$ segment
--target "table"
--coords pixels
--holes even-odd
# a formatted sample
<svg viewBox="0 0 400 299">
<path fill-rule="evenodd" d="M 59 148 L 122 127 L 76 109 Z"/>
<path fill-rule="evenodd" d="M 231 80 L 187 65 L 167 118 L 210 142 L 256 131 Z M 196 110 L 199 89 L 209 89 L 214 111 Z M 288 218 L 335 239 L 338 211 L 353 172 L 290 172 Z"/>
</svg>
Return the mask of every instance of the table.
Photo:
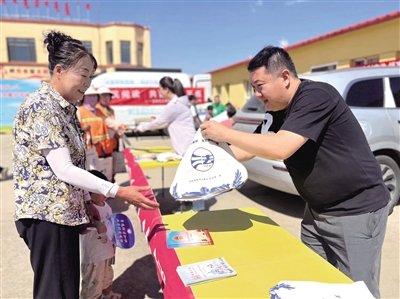
<svg viewBox="0 0 400 299">
<path fill-rule="evenodd" d="M 181 160 L 175 160 L 163 162 L 159 162 L 155 160 L 139 160 L 135 162 L 140 165 L 142 169 L 148 169 L 161 168 L 162 186 L 162 192 L 164 195 L 164 167 L 175 167 L 180 164 Z M 127 154 L 131 154 L 135 157 L 147 154 L 158 154 L 166 152 L 174 152 L 170 147 L 164 146 L 152 146 L 154 147 L 149 147 L 131 148 Z"/>
<path fill-rule="evenodd" d="M 269 289 L 281 280 L 304 280 L 331 283 L 352 283 L 351 279 L 346 276 L 308 248 L 293 236 L 256 208 L 244 208 L 225 210 L 161 216 L 159 210 L 149 211 L 137 209 L 138 216 L 142 230 L 149 244 L 157 269 L 157 273 L 165 298 L 269 298 Z M 184 286 L 176 271 L 177 266 L 193 263 L 223 256 L 227 261 L 237 272 L 237 276 L 233 277 L 188 287 Z M 199 228 L 209 229 L 215 245 L 170 249 L 166 245 L 166 230 L 187 230 Z M 148 185 L 147 180 L 139 164 L 134 162 L 133 157 L 129 153 L 125 156 L 128 171 L 136 186 Z M 151 190 L 144 195 L 156 201 L 154 195 Z"/>
</svg>

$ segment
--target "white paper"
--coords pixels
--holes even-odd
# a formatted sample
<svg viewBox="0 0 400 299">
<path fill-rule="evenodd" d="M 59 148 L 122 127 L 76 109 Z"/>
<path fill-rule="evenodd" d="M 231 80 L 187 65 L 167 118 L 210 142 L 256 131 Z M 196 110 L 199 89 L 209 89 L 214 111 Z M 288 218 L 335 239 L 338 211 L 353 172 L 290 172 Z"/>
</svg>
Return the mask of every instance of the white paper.
<svg viewBox="0 0 400 299">
<path fill-rule="evenodd" d="M 305 298 L 310 299 L 338 299 L 336 298 L 345 299 L 375 299 L 363 281 L 359 281 L 351 284 L 344 284 L 324 283 L 308 281 L 280 281 L 278 284 L 270 289 L 270 293 L 271 299 L 301 299 Z"/>
</svg>

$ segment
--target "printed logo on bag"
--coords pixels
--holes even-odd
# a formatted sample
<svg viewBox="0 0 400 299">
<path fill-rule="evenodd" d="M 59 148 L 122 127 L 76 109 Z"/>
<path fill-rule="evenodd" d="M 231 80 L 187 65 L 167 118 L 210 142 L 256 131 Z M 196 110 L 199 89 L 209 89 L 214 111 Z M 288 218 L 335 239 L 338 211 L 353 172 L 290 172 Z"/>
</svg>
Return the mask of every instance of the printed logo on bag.
<svg viewBox="0 0 400 299">
<path fill-rule="evenodd" d="M 200 147 L 195 150 L 192 154 L 191 159 L 191 164 L 193 168 L 199 171 L 204 172 L 210 170 L 214 164 L 214 156 L 212 152 L 204 148 Z"/>
</svg>

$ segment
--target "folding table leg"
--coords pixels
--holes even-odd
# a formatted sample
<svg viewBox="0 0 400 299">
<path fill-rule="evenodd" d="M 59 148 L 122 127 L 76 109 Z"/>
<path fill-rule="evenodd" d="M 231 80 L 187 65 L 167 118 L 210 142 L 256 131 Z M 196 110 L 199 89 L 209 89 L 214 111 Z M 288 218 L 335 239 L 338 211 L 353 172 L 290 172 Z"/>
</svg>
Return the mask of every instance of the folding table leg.
<svg viewBox="0 0 400 299">
<path fill-rule="evenodd" d="M 162 173 L 162 194 L 164 198 L 164 167 L 163 166 L 161 167 Z"/>
</svg>

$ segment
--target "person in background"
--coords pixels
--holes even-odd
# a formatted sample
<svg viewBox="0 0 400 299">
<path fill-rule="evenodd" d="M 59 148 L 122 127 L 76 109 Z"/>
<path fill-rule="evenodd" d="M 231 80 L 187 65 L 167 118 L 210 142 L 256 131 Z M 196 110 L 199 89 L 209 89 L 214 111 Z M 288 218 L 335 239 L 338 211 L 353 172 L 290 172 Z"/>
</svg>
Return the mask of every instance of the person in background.
<svg viewBox="0 0 400 299">
<path fill-rule="evenodd" d="M 1 167 L 0 165 L 0 171 L 1 179 L 3 180 L 7 179 L 8 175 L 8 167 Z"/>
<path fill-rule="evenodd" d="M 122 135 L 125 131 L 126 126 L 116 121 L 111 117 L 105 115 L 106 111 L 99 103 L 101 97 L 96 89 L 92 85 L 85 93 L 82 101 L 82 105 L 78 107 L 77 116 L 82 128 L 86 133 L 87 149 L 95 145 L 98 158 L 105 158 L 112 157 L 112 152 L 117 149 L 118 143 L 115 138 L 115 135 Z M 110 181 L 114 182 L 114 173 L 108 175 Z"/>
<path fill-rule="evenodd" d="M 212 104 L 213 110 L 212 117 L 215 117 L 221 113 L 225 111 L 225 107 L 224 104 L 221 103 L 219 95 L 216 95 L 214 98 L 214 102 Z"/>
<path fill-rule="evenodd" d="M 194 95 L 190 95 L 189 97 L 189 101 L 191 105 L 190 108 L 192 113 L 195 130 L 197 131 L 201 124 L 201 121 L 199 117 L 199 113 L 198 113 L 196 105 L 197 105 L 197 99 Z"/>
<path fill-rule="evenodd" d="M 173 148 L 178 155 L 183 156 L 190 145 L 196 132 L 193 123 L 193 118 L 191 113 L 189 101 L 182 84 L 178 79 L 173 80 L 171 77 L 163 77 L 159 82 L 159 92 L 163 97 L 169 101 L 161 115 L 154 120 L 146 124 L 140 124 L 135 128 L 139 133 L 158 128 L 168 127 L 168 131 L 170 136 Z"/>
<path fill-rule="evenodd" d="M 277 122 L 283 124 L 275 130 L 276 134 L 262 134 L 264 123 L 259 126 L 253 134 L 232 130 L 212 120 L 201 125 L 203 136 L 216 141 L 224 141 L 231 144 L 233 152 L 239 161 L 245 161 L 257 156 L 269 159 L 283 160 L 296 188 L 303 200 L 307 203 L 301 226 L 301 241 L 353 280 L 364 281 L 375 298 L 380 298 L 379 282 L 382 247 L 385 235 L 388 216 L 390 194 L 383 181 L 380 167 L 369 146 L 362 128 L 350 109 L 336 89 L 327 83 L 299 79 L 292 59 L 283 48 L 268 46 L 261 50 L 249 63 L 250 81 L 257 97 L 264 105 L 267 111 L 284 113 L 276 113 L 270 128 Z"/>
<path fill-rule="evenodd" d="M 159 83 L 159 92 L 164 98 L 169 100 L 161 115 L 151 122 L 147 124 L 137 126 L 136 130 L 140 132 L 144 132 L 151 129 L 160 128 L 168 126 L 168 129 L 173 148 L 178 155 L 183 156 L 192 142 L 196 133 L 193 123 L 193 119 L 188 98 L 181 82 L 177 79 L 173 79 L 170 77 L 163 77 Z M 205 204 L 204 200 L 198 200 L 193 208 L 194 211 L 205 210 Z"/>
<path fill-rule="evenodd" d="M 208 105 L 207 108 L 207 113 L 205 117 L 204 121 L 209 121 L 213 116 L 213 107 L 212 105 Z"/>
<path fill-rule="evenodd" d="M 112 214 L 112 210 L 106 201 L 107 197 L 102 194 L 90 193 L 94 206 L 99 212 L 100 216 L 100 220 L 95 220 L 95 226 L 97 231 L 87 229 L 87 226 L 82 226 L 80 231 L 81 255 L 81 263 L 82 281 L 80 299 L 98 299 L 101 295 L 101 299 L 120 299 L 122 295 L 111 291 L 114 274 L 112 266 L 115 260 L 115 246 L 106 234 L 107 230 L 105 223 Z M 100 172 L 92 169 L 90 173 L 106 181 L 106 176 Z"/>
<path fill-rule="evenodd" d="M 79 299 L 80 273 L 79 248 L 79 232 L 80 226 L 96 219 L 98 212 L 92 203 L 89 192 L 97 193 L 124 201 L 144 209 L 157 209 L 160 204 L 145 197 L 142 193 L 151 187 L 120 186 L 101 179 L 84 170 L 86 152 L 81 130 L 77 121 L 75 103 L 81 99 L 90 85 L 98 63 L 82 42 L 60 32 L 50 30 L 46 35 L 44 41 L 48 51 L 48 64 L 50 75 L 49 83 L 43 81 L 40 88 L 28 96 L 21 104 L 14 120 L 13 131 L 13 168 L 15 203 L 15 222 L 17 231 L 30 250 L 30 261 L 34 273 L 33 286 L 33 298 L 37 299 L 62 298 Z"/>
<path fill-rule="evenodd" d="M 120 123 L 115 120 L 115 113 L 113 109 L 109 105 L 112 98 L 113 94 L 107 87 L 102 86 L 97 89 L 99 96 L 99 100 L 96 106 L 97 110 L 99 116 L 105 119 L 108 130 L 109 137 L 113 139 L 114 147 L 114 151 L 119 151 L 118 143 L 119 145 L 119 139 L 125 132 L 129 130 L 129 125 Z M 117 128 L 116 131 L 111 128 Z"/>
<path fill-rule="evenodd" d="M 100 111 L 96 108 L 99 98 L 98 93 L 94 87 L 90 86 L 85 93 L 82 101 L 82 105 L 78 107 L 77 116 L 79 122 L 82 128 L 86 133 L 86 146 L 89 150 L 93 145 L 96 149 L 96 153 L 100 160 L 111 157 L 114 149 L 114 144 L 113 139 L 109 137 L 107 124 L 104 118 L 100 116 Z M 107 175 L 109 180 L 113 182 L 113 177 L 110 170 Z"/>
</svg>

